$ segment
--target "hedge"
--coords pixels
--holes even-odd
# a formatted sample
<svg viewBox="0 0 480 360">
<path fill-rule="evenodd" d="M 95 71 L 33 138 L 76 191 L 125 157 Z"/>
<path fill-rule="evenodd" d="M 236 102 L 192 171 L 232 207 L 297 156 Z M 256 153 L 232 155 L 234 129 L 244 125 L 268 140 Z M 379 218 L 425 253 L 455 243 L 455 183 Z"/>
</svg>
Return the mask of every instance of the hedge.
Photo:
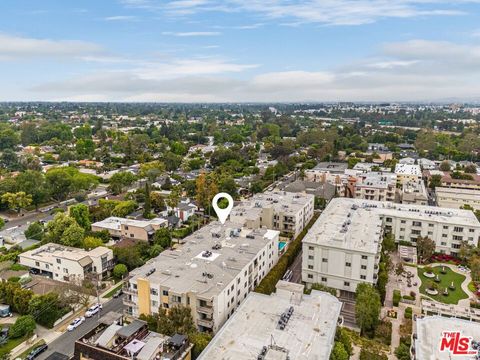
<svg viewBox="0 0 480 360">
<path fill-rule="evenodd" d="M 269 295 L 275 291 L 275 287 L 278 281 L 281 280 L 290 265 L 292 265 L 294 261 L 299 254 L 302 248 L 302 240 L 310 228 L 315 222 L 320 214 L 314 213 L 313 217 L 309 223 L 303 230 L 296 239 L 289 244 L 288 248 L 278 261 L 276 265 L 269 272 L 255 289 L 254 291 L 260 293 L 264 294 Z"/>
<path fill-rule="evenodd" d="M 393 293 L 393 306 L 398 306 L 401 299 L 401 292 L 398 290 L 394 290 Z"/>
<path fill-rule="evenodd" d="M 404 317 L 411 320 L 412 316 L 413 311 L 411 307 L 407 307 L 405 310 Z"/>
</svg>

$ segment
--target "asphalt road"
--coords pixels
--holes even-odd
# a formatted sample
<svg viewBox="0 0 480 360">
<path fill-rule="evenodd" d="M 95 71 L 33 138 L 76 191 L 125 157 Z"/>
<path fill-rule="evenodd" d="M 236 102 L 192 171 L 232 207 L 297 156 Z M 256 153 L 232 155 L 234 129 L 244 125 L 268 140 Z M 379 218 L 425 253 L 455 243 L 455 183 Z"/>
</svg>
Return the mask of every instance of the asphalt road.
<svg viewBox="0 0 480 360">
<path fill-rule="evenodd" d="M 302 281 L 302 252 L 301 250 L 290 267 L 289 269 L 293 272 L 292 278 L 291 278 L 290 282 L 299 283 L 303 282 Z"/>
<path fill-rule="evenodd" d="M 69 332 L 67 331 L 53 342 L 48 345 L 48 350 L 36 359 L 43 360 L 45 359 L 54 352 L 58 352 L 71 357 L 74 352 L 74 342 L 93 329 L 98 325 L 98 317 L 95 316 L 91 318 L 86 318 L 86 321 L 73 331 Z M 123 306 L 122 297 L 113 299 L 103 304 L 103 309 L 100 314 L 100 317 L 110 311 L 123 312 Z"/>
</svg>

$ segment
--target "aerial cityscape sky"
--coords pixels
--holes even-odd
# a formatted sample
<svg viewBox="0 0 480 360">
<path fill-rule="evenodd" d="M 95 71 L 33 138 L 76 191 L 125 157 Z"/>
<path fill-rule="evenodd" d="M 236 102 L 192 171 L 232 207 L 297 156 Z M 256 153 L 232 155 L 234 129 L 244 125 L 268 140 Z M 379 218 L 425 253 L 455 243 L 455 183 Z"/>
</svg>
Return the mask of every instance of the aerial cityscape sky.
<svg viewBox="0 0 480 360">
<path fill-rule="evenodd" d="M 371 101 L 480 100 L 480 0 L 469 0 L 179 0 L 175 1 L 161 0 L 5 0 L 0 3 L 0 54 L 2 87 L 0 91 L 0 100 L 140 101 L 177 102 L 273 101 Z"/>
</svg>

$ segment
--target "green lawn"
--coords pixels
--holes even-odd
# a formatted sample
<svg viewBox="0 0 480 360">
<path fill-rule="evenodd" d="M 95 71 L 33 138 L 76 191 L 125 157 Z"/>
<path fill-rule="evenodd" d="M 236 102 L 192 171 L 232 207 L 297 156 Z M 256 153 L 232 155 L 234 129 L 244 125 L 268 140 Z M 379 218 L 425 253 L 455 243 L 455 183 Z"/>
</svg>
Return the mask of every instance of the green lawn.
<svg viewBox="0 0 480 360">
<path fill-rule="evenodd" d="M 418 269 L 419 276 L 422 282 L 420 289 L 421 293 L 428 296 L 433 299 L 440 302 L 448 304 L 458 304 L 459 300 L 468 298 L 468 296 L 461 288 L 461 283 L 465 280 L 465 276 L 452 271 L 450 268 L 446 267 L 445 266 L 446 274 L 441 274 L 442 266 L 433 267 L 433 272 L 439 275 L 441 282 L 436 284 L 438 284 L 438 290 L 439 294 L 434 296 L 427 294 L 425 290 L 429 282 L 434 280 L 434 278 L 430 279 L 424 276 L 425 269 L 419 268 Z M 453 291 L 449 289 L 449 295 L 444 297 L 443 293 L 444 289 L 452 284 L 452 280 L 456 289 Z"/>
<path fill-rule="evenodd" d="M 123 282 L 118 285 L 119 286 L 114 286 L 110 291 L 103 296 L 103 298 L 110 298 L 114 295 L 116 291 L 120 289 L 123 285 Z"/>
<path fill-rule="evenodd" d="M 19 356 L 19 358 L 24 359 L 27 357 L 32 350 L 40 345 L 44 344 L 46 342 L 42 339 L 38 341 L 35 344 L 30 347 Z"/>
<path fill-rule="evenodd" d="M 4 344 L 5 345 L 0 346 L 0 355 L 2 356 L 10 353 L 12 350 L 23 342 L 27 340 L 28 337 L 20 337 L 22 338 L 10 339 Z"/>
</svg>

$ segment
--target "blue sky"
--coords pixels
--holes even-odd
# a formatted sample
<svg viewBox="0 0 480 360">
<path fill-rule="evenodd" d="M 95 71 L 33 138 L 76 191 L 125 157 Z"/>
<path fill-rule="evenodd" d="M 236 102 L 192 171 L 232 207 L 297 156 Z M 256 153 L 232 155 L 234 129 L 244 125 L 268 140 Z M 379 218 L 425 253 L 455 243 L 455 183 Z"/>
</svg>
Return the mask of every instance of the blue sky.
<svg viewBox="0 0 480 360">
<path fill-rule="evenodd" d="M 210 0 L 41 0 L 2 0 L 0 4 L 0 72 L 3 85 L 0 90 L 0 100 L 145 101 L 213 102 L 236 101 L 405 101 L 411 100 L 480 99 L 480 0 Z"/>
</svg>

